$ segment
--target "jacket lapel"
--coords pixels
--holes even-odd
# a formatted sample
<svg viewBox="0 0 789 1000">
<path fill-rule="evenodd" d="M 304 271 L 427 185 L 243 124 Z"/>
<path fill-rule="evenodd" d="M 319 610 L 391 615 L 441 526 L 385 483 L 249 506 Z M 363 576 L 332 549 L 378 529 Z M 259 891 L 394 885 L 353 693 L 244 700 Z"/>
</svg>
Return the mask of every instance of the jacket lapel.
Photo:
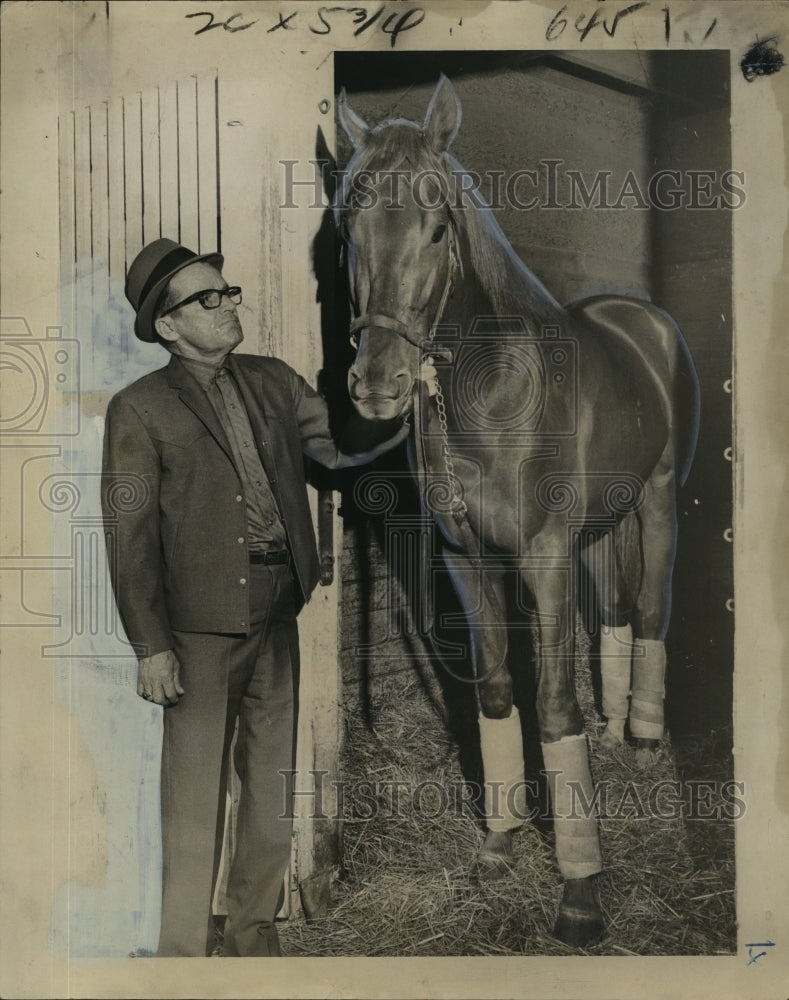
<svg viewBox="0 0 789 1000">
<path fill-rule="evenodd" d="M 206 394 L 197 381 L 190 375 L 177 356 L 173 355 L 168 366 L 167 373 L 168 381 L 171 387 L 179 392 L 179 397 L 206 427 L 226 454 L 235 467 L 235 462 L 231 447 L 226 435 Z"/>
</svg>

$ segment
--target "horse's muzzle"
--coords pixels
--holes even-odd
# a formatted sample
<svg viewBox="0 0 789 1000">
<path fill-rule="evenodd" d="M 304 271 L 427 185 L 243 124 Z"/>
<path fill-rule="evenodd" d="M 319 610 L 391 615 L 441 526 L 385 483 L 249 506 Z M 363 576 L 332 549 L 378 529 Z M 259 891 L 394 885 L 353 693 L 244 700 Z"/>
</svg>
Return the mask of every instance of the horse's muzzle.
<svg viewBox="0 0 789 1000">
<path fill-rule="evenodd" d="M 388 420 L 401 416 L 410 399 L 413 376 L 400 359 L 400 364 L 395 363 L 393 372 L 379 363 L 362 362 L 359 366 L 352 365 L 348 373 L 348 387 L 351 400 L 360 414 L 367 419 L 376 420 Z"/>
<path fill-rule="evenodd" d="M 355 387 L 351 386 L 350 395 L 354 406 L 361 416 L 369 420 L 390 420 L 401 416 L 411 401 L 411 394 L 408 388 L 396 394 L 387 393 L 376 391 L 355 391 Z"/>
</svg>

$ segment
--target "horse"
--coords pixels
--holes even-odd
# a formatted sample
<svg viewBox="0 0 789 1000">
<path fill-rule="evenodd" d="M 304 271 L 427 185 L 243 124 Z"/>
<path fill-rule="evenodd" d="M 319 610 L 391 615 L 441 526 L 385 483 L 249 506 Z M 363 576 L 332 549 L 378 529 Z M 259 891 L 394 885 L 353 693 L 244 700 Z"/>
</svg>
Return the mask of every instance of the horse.
<svg viewBox="0 0 789 1000">
<path fill-rule="evenodd" d="M 441 75 L 422 123 L 390 118 L 371 128 L 340 94 L 337 117 L 354 148 L 331 205 L 347 262 L 354 357 L 347 376 L 350 399 L 361 416 L 373 421 L 412 420 L 408 454 L 426 508 L 437 525 L 444 561 L 469 627 L 483 766 L 486 833 L 477 861 L 500 876 L 514 855 L 513 833 L 525 820 L 522 732 L 512 686 L 518 658 L 508 649 L 504 580 L 513 570 L 532 596 L 536 626 L 536 713 L 553 814 L 557 863 L 564 881 L 553 934 L 578 948 L 597 942 L 605 931 L 595 884 L 602 863 L 587 740 L 574 686 L 574 565 L 581 548 L 597 586 L 601 629 L 603 745 L 622 744 L 629 721 L 630 741 L 649 754 L 664 736 L 665 645 L 677 531 L 676 490 L 689 471 L 698 426 L 698 382 L 690 354 L 675 320 L 648 301 L 620 295 L 595 295 L 562 307 L 515 253 L 468 172 L 447 152 L 461 125 L 461 102 L 449 79 Z"/>
</svg>

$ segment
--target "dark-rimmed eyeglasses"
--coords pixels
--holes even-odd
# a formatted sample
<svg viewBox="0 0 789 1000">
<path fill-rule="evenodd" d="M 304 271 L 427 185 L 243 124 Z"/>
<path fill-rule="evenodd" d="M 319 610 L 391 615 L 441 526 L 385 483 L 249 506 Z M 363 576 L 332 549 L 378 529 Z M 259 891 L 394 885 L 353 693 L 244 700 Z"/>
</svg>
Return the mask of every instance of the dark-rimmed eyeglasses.
<svg viewBox="0 0 789 1000">
<path fill-rule="evenodd" d="M 230 286 L 223 289 L 206 289 L 194 293 L 175 305 L 160 313 L 160 318 L 165 316 L 195 301 L 199 302 L 202 307 L 207 310 L 217 309 L 221 304 L 223 296 L 227 296 L 233 304 L 238 305 L 242 303 L 242 289 L 238 286 Z"/>
</svg>

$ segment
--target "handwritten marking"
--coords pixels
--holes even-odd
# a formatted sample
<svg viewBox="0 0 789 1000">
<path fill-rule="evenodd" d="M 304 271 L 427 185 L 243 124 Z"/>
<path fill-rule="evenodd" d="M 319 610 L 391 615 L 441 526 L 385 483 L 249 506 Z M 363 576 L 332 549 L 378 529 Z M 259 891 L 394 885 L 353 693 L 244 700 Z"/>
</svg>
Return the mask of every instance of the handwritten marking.
<svg viewBox="0 0 789 1000">
<path fill-rule="evenodd" d="M 635 14 L 643 8 L 650 6 L 650 0 L 640 0 L 616 10 L 612 13 L 604 15 L 600 12 L 611 8 L 595 6 L 590 15 L 583 11 L 572 20 L 572 14 L 568 12 L 568 4 L 564 5 L 555 12 L 548 25 L 545 36 L 547 41 L 555 41 L 563 35 L 571 21 L 579 40 L 583 43 L 595 28 L 601 27 L 609 37 L 613 38 L 622 20 Z M 670 43 L 672 29 L 671 8 L 667 5 L 660 8 L 664 15 L 664 34 L 666 45 Z M 708 25 L 703 36 L 705 42 L 715 30 L 718 20 L 716 16 Z M 684 44 L 695 45 L 694 39 L 688 30 L 683 30 Z"/>
<path fill-rule="evenodd" d="M 354 37 L 358 37 L 378 20 L 384 11 L 384 6 L 381 6 L 371 17 L 367 18 L 366 11 L 363 11 L 359 20 L 363 23 L 354 32 Z"/>
<path fill-rule="evenodd" d="M 203 17 L 207 17 L 208 21 L 204 26 L 195 31 L 194 35 L 199 35 L 212 29 L 221 28 L 231 33 L 244 30 L 254 25 L 258 21 L 251 21 L 241 25 L 233 25 L 231 23 L 242 16 L 239 12 L 233 14 L 224 21 L 216 21 L 215 16 L 212 12 L 207 11 L 189 13 L 185 15 L 186 18 Z"/>
<path fill-rule="evenodd" d="M 391 48 L 395 47 L 399 35 L 418 26 L 425 20 L 426 12 L 422 7 L 411 7 L 404 10 L 400 7 L 393 11 L 384 3 L 375 9 L 363 6 L 320 6 L 316 12 L 317 22 L 313 20 L 306 22 L 306 28 L 314 35 L 330 35 L 334 26 L 334 15 L 350 16 L 354 37 L 358 37 L 375 26 L 381 33 L 389 36 Z M 239 24 L 233 23 L 243 16 L 238 11 L 225 20 L 218 20 L 210 10 L 185 14 L 187 18 L 200 17 L 208 18 L 207 22 L 195 31 L 195 36 L 220 27 L 230 33 L 245 30 L 259 22 L 255 20 Z M 294 8 L 288 15 L 281 11 L 277 12 L 277 20 L 265 30 L 269 34 L 279 30 L 291 31 L 297 29 L 311 14 Z"/>
<path fill-rule="evenodd" d="M 296 10 L 284 19 L 282 12 L 278 12 L 278 22 L 267 30 L 267 34 L 279 29 L 292 30 L 296 26 L 293 26 L 289 23 L 296 15 Z"/>
<path fill-rule="evenodd" d="M 754 954 L 754 949 L 759 948 L 766 948 L 775 947 L 775 943 L 771 941 L 764 942 L 748 943 L 744 946 L 748 949 L 749 960 L 746 964 L 746 967 L 756 963 L 760 958 L 764 957 L 769 953 L 766 951 L 762 951 Z"/>
<path fill-rule="evenodd" d="M 390 44 L 393 49 L 395 46 L 397 37 L 401 32 L 415 28 L 424 21 L 426 15 L 424 10 L 420 8 L 412 8 L 400 16 L 393 27 L 389 27 L 395 15 L 390 15 L 382 26 L 383 33 L 390 35 Z"/>
<path fill-rule="evenodd" d="M 574 28 L 578 32 L 580 40 L 584 41 L 592 30 L 600 25 L 609 37 L 613 38 L 621 20 L 648 5 L 648 0 L 640 0 L 616 11 L 612 17 L 603 17 L 600 12 L 602 8 L 596 7 L 588 18 L 585 13 L 578 14 L 574 22 Z M 567 11 L 567 5 L 563 5 L 556 13 L 549 24 L 546 34 L 546 40 L 553 41 L 562 35 L 568 24 L 568 18 L 564 16 Z"/>
<path fill-rule="evenodd" d="M 665 29 L 665 40 L 667 45 L 669 44 L 671 35 L 671 25 L 670 6 L 662 7 L 665 17 L 664 23 Z M 703 41 L 707 40 L 714 30 L 717 24 L 717 17 L 715 17 L 709 25 L 703 37 Z M 691 45 L 696 44 L 688 30 L 683 30 L 683 39 L 686 44 Z"/>
</svg>

